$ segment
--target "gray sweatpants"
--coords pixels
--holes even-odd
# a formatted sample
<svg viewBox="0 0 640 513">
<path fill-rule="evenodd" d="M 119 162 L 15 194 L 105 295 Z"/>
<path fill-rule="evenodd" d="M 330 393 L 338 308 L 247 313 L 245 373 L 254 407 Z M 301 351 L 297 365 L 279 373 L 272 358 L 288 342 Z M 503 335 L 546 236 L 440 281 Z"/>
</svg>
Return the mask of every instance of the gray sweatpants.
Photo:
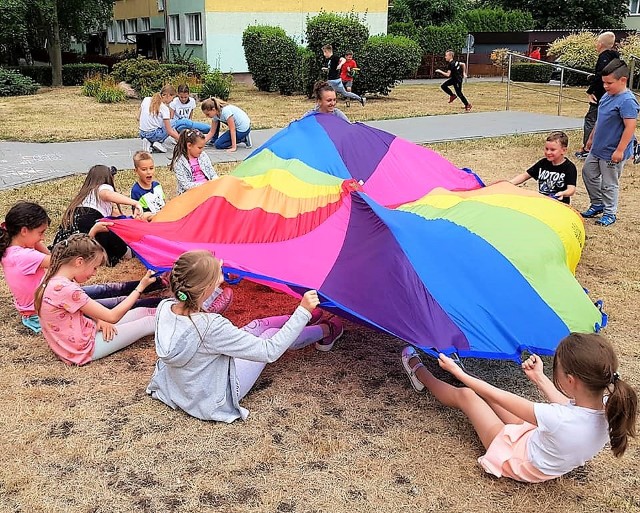
<svg viewBox="0 0 640 513">
<path fill-rule="evenodd" d="M 619 186 L 619 181 L 625 161 L 624 160 L 616 164 L 606 160 L 596 157 L 590 153 L 586 159 L 583 167 L 582 174 L 583 180 L 591 201 L 591 205 L 595 206 L 604 205 L 604 214 L 616 215 L 618 206 Z"/>
</svg>

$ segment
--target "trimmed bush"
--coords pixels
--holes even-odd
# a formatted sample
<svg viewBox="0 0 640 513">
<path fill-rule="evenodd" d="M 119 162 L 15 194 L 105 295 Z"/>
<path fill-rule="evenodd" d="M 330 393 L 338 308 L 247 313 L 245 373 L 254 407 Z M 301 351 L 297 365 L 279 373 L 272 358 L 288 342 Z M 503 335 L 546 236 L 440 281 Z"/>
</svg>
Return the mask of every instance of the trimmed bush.
<svg viewBox="0 0 640 513">
<path fill-rule="evenodd" d="M 0 97 L 7 96 L 34 95 L 40 86 L 30 78 L 15 71 L 3 68 L 0 68 Z"/>
<path fill-rule="evenodd" d="M 278 91 L 282 94 L 292 94 L 295 89 L 295 73 L 294 68 L 296 64 L 297 52 L 297 45 L 286 33 L 282 28 L 263 25 L 249 26 L 243 33 L 243 46 L 247 63 L 255 84 L 262 91 Z"/>
<path fill-rule="evenodd" d="M 160 63 L 156 60 L 152 60 L 141 57 L 124 60 L 114 65 L 112 75 L 116 81 L 124 81 L 131 85 L 140 97 L 152 96 L 155 93 L 160 91 L 169 78 L 167 71 L 161 67 Z"/>
<path fill-rule="evenodd" d="M 442 54 L 449 49 L 458 52 L 466 45 L 467 33 L 467 29 L 464 25 L 457 23 L 452 23 L 439 26 L 432 25 L 424 27 L 419 30 L 419 43 L 425 53 L 434 54 Z"/>
<path fill-rule="evenodd" d="M 534 20 L 531 13 L 517 10 L 506 11 L 501 8 L 494 8 L 486 9 L 481 8 L 477 9 L 472 9 L 461 14 L 458 19 L 467 28 L 468 32 L 516 32 L 530 30 L 534 28 Z"/>
<path fill-rule="evenodd" d="M 513 81 L 524 82 L 547 83 L 550 81 L 553 68 L 550 66 L 534 63 L 518 63 L 516 64 L 512 64 L 511 69 L 511 78 Z"/>
<path fill-rule="evenodd" d="M 307 95 L 310 99 L 313 93 L 313 89 L 315 74 L 315 56 L 312 51 L 307 48 L 302 46 L 298 46 L 297 51 L 295 74 L 295 90 Z"/>
<path fill-rule="evenodd" d="M 400 81 L 413 75 L 420 64 L 422 56 L 422 50 L 416 42 L 408 38 L 400 36 L 371 36 L 360 52 L 357 61 L 361 71 L 354 82 L 354 92 L 362 93 L 367 92 L 388 95 L 394 86 Z"/>
<path fill-rule="evenodd" d="M 419 43 L 419 33 L 418 29 L 413 22 L 396 22 L 394 23 L 390 23 L 388 27 L 388 34 L 391 35 L 403 36 L 413 40 Z"/>
<path fill-rule="evenodd" d="M 30 78 L 34 81 L 43 86 L 52 86 L 52 70 L 50 66 L 45 66 L 39 65 L 37 66 L 22 66 L 7 68 L 14 70 L 22 75 L 26 76 Z"/>
<path fill-rule="evenodd" d="M 214 70 L 201 78 L 203 79 L 200 95 L 201 100 L 210 97 L 216 97 L 226 101 L 230 96 L 233 79 L 232 75 L 228 74 L 225 75 L 218 70 Z"/>
<path fill-rule="evenodd" d="M 104 74 L 108 73 L 108 66 L 103 64 L 89 63 L 78 63 L 76 64 L 67 64 L 62 66 L 62 75 L 63 85 L 68 86 L 75 86 L 82 85 L 86 77 L 93 74 Z"/>
<path fill-rule="evenodd" d="M 187 73 L 189 70 L 189 66 L 185 64 L 163 63 L 159 65 L 167 74 L 168 76 L 172 77 L 179 74 Z"/>
</svg>

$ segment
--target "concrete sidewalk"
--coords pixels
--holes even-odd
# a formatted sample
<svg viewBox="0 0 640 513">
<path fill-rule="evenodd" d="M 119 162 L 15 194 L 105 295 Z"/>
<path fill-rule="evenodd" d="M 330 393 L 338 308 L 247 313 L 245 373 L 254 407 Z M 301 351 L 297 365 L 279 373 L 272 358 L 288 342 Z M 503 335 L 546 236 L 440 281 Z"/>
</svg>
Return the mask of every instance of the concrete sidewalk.
<svg viewBox="0 0 640 513">
<path fill-rule="evenodd" d="M 137 138 L 116 140 L 55 143 L 0 142 L 0 190 L 85 172 L 94 164 L 104 164 L 126 169 L 132 168 L 132 155 L 141 148 L 141 141 Z M 582 129 L 583 119 L 513 111 L 499 111 L 372 121 L 367 124 L 418 144 L 425 144 L 446 141 L 506 136 L 517 134 Z M 235 153 L 211 149 L 206 150 L 213 163 L 242 161 L 254 150 L 245 148 L 242 142 Z M 263 144 L 281 129 L 252 130 L 254 149 Z M 157 165 L 168 165 L 170 154 L 153 153 Z"/>
</svg>

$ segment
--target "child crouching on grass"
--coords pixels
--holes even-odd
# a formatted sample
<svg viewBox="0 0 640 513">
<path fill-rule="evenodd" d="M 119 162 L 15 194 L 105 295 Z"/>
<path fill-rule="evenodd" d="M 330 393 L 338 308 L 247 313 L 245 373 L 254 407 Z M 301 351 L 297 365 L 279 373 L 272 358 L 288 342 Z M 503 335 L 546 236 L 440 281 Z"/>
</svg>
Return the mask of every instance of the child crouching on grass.
<svg viewBox="0 0 640 513">
<path fill-rule="evenodd" d="M 292 315 L 254 320 L 242 329 L 235 327 L 230 321 L 218 314 L 209 313 L 203 310 L 203 302 L 223 283 L 222 262 L 206 251 L 191 251 L 184 254 L 176 261 L 170 276 L 171 289 L 175 298 L 162 301 L 158 307 L 156 326 L 156 350 L 159 359 L 146 393 L 175 409 L 179 408 L 198 419 L 220 421 L 230 423 L 239 418 L 246 419 L 249 412 L 239 404 L 255 383 L 267 363 L 274 362 L 288 349 L 298 349 L 314 343 L 319 350 L 328 351 L 343 334 L 342 324 L 336 316 L 323 322 L 320 316 L 312 316 L 312 312 L 319 302 L 317 292 L 309 291 L 304 295 L 300 304 Z M 311 321 L 318 324 L 308 326 Z"/>
<path fill-rule="evenodd" d="M 523 371 L 550 403 L 535 403 L 512 393 L 502 390 L 468 374 L 450 358 L 443 354 L 439 355 L 438 364 L 467 387 L 458 388 L 442 381 L 426 369 L 415 349 L 409 345 L 402 351 L 402 363 L 415 390 L 419 392 L 426 388 L 444 405 L 461 410 L 469 419 L 487 452 L 478 461 L 485 471 L 498 477 L 508 477 L 521 482 L 536 483 L 551 480 L 566 474 L 596 456 L 608 441 L 615 456 L 621 457 L 627 449 L 629 438 L 634 436 L 637 411 L 637 395 L 633 388 L 619 377 L 618 360 L 612 345 L 600 335 L 572 333 L 560 342 L 553 360 L 553 381 L 546 377 L 540 357 L 532 354 L 522 365 Z"/>
</svg>

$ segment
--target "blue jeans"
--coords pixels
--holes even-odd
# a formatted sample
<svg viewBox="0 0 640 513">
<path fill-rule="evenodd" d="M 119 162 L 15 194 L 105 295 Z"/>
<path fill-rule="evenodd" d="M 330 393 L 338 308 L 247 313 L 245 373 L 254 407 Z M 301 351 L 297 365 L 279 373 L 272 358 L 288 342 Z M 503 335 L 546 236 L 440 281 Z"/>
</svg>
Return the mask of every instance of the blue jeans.
<svg viewBox="0 0 640 513">
<path fill-rule="evenodd" d="M 231 140 L 230 131 L 228 130 L 221 136 L 219 138 L 220 124 L 218 124 L 218 127 L 214 135 L 209 144 L 214 144 L 216 149 L 227 149 L 231 147 Z M 250 133 L 251 129 L 249 127 L 249 130 L 241 132 L 236 129 L 236 144 L 240 143 L 245 141 L 246 136 Z"/>
<path fill-rule="evenodd" d="M 168 135 L 166 128 L 164 126 L 151 131 L 146 131 L 140 130 L 139 133 L 140 138 L 149 140 L 151 143 L 155 142 L 159 142 L 161 143 L 167 139 Z"/>
<path fill-rule="evenodd" d="M 121 302 L 139 285 L 139 281 L 127 281 L 129 282 L 110 283 L 91 285 L 82 287 L 84 291 L 91 299 L 95 300 L 107 308 L 111 309 Z M 131 308 L 145 307 L 154 309 L 163 298 L 157 297 L 152 298 L 139 298 Z M 144 290 L 147 292 L 163 289 L 163 283 L 159 280 L 155 280 L 157 281 L 150 285 Z"/>
<path fill-rule="evenodd" d="M 362 102 L 361 97 L 354 93 L 346 91 L 341 79 L 340 78 L 333 80 L 328 80 L 329 85 L 333 88 L 335 92 L 341 94 L 342 96 Z"/>
<path fill-rule="evenodd" d="M 197 122 L 187 118 L 175 118 L 171 120 L 171 125 L 176 131 L 180 132 L 186 129 L 198 129 L 201 133 L 206 134 L 210 131 L 211 126 L 208 124 L 200 122 Z"/>
</svg>

